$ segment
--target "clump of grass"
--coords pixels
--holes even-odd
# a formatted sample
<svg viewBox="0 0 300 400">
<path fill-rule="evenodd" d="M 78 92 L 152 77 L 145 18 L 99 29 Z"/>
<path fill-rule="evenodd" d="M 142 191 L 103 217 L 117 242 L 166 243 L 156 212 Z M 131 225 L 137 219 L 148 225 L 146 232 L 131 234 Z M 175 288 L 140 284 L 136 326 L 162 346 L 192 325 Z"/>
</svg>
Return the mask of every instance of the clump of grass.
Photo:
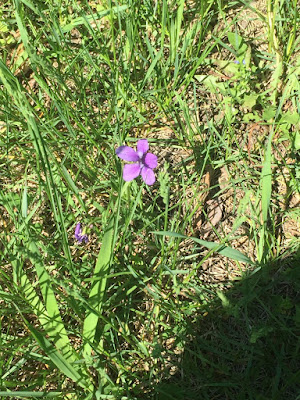
<svg viewBox="0 0 300 400">
<path fill-rule="evenodd" d="M 66 5 L 56 1 L 44 3 L 17 0 L 1 8 L 0 42 L 3 48 L 0 70 L 1 193 L 0 275 L 1 329 L 0 397 L 25 398 L 47 397 L 88 399 L 123 398 L 248 398 L 295 398 L 297 394 L 297 357 L 298 313 L 296 255 L 286 269 L 281 268 L 282 255 L 295 254 L 299 247 L 299 168 L 297 162 L 299 147 L 299 47 L 296 2 L 266 1 L 255 8 L 245 3 L 199 2 L 142 2 L 138 0 L 120 3 L 70 2 Z M 147 138 L 152 152 L 158 156 L 157 183 L 148 187 L 138 178 L 127 184 L 122 179 L 122 166 L 114 150 L 125 143 L 132 146 L 141 138 Z M 80 243 L 73 235 L 79 221 L 89 239 Z M 260 322 L 254 315 L 259 310 Z"/>
</svg>

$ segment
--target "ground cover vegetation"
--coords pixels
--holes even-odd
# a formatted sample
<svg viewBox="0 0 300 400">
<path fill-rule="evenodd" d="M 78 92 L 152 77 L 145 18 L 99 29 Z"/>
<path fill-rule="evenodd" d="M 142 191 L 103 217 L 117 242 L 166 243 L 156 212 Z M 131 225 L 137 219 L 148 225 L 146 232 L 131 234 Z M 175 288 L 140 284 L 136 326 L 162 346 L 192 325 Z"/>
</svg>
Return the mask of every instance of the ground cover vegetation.
<svg viewBox="0 0 300 400">
<path fill-rule="evenodd" d="M 149 0 L 92 1 L 58 0 L 2 0 L 0 10 L 0 228 L 0 398 L 101 399 L 300 399 L 300 294 L 299 213 L 300 85 L 300 18 L 298 0 L 217 1 Z"/>
</svg>

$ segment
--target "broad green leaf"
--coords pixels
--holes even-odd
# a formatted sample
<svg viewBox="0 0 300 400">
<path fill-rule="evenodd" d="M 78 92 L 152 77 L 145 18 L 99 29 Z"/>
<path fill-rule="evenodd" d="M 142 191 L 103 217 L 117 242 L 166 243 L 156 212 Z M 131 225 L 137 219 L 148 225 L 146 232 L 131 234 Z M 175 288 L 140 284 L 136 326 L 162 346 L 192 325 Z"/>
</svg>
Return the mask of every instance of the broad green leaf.
<svg viewBox="0 0 300 400">
<path fill-rule="evenodd" d="M 211 75 L 194 75 L 195 79 L 204 84 L 211 93 L 218 94 L 219 92 L 225 96 L 228 92 L 226 85 L 222 82 L 218 82 L 218 77 Z"/>
<path fill-rule="evenodd" d="M 276 113 L 276 107 L 272 106 L 268 106 L 264 108 L 263 115 L 263 119 L 267 122 L 271 120 L 275 117 Z"/>
<path fill-rule="evenodd" d="M 252 109 L 256 104 L 257 98 L 260 96 L 258 95 L 253 93 L 249 95 L 245 95 L 243 101 L 242 100 L 242 105 L 248 109 Z"/>
<path fill-rule="evenodd" d="M 286 122 L 286 123 L 290 124 L 294 124 L 294 125 L 299 123 L 300 119 L 299 113 L 295 112 L 287 111 L 285 112 L 284 112 L 280 121 L 280 123 Z"/>
<path fill-rule="evenodd" d="M 227 35 L 230 43 L 236 52 L 237 57 L 240 57 L 244 55 L 247 49 L 247 45 L 245 43 L 243 38 L 235 32 L 228 32 Z"/>
<path fill-rule="evenodd" d="M 247 122 L 247 123 L 251 121 L 255 121 L 257 122 L 261 120 L 261 117 L 255 112 L 256 113 L 249 112 L 251 113 L 247 113 L 243 115 L 243 121 Z"/>
</svg>

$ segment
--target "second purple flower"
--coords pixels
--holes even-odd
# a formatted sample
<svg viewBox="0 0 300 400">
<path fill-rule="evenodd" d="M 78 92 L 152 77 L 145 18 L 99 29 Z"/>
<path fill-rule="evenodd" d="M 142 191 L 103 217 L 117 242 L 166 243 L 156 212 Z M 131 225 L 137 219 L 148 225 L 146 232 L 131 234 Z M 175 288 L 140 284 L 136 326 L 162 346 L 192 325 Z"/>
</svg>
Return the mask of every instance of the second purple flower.
<svg viewBox="0 0 300 400">
<path fill-rule="evenodd" d="M 144 182 L 148 185 L 153 185 L 156 179 L 154 174 L 153 169 L 157 167 L 157 156 L 151 153 L 148 153 L 149 148 L 148 139 L 142 139 L 137 142 L 137 152 L 132 148 L 128 146 L 121 146 L 116 149 L 116 153 L 118 157 L 126 161 L 133 162 L 135 164 L 128 164 L 124 165 L 123 172 L 123 179 L 126 181 L 130 181 L 141 175 Z"/>
<path fill-rule="evenodd" d="M 81 224 L 79 223 L 78 222 L 75 228 L 75 239 L 80 243 L 82 243 L 82 241 L 85 241 L 85 243 L 88 243 L 88 238 L 87 234 L 84 234 L 81 229 Z"/>
</svg>

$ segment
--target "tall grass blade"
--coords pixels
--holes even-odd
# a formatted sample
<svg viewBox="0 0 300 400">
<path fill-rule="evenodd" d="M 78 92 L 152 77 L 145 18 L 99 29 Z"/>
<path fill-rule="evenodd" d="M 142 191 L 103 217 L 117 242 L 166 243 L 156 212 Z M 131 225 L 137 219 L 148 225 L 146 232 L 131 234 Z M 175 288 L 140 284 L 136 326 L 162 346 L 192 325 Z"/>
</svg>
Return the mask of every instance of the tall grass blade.
<svg viewBox="0 0 300 400">
<path fill-rule="evenodd" d="M 249 258 L 239 251 L 232 248 L 219 243 L 211 242 L 200 239 L 193 237 L 191 237 L 177 233 L 168 231 L 155 231 L 151 233 L 153 233 L 157 235 L 161 235 L 178 238 L 183 239 L 187 239 L 192 240 L 197 243 L 205 247 L 229 258 L 238 261 L 246 263 L 253 264 L 253 263 Z"/>
<path fill-rule="evenodd" d="M 89 383 L 84 380 L 82 376 L 55 347 L 43 334 L 33 327 L 33 325 L 28 322 L 22 314 L 21 312 L 20 312 L 27 327 L 41 348 L 45 353 L 57 367 L 63 373 L 67 376 L 74 382 L 80 385 L 82 388 L 87 389 L 89 388 Z"/>
<path fill-rule="evenodd" d="M 112 248 L 114 233 L 114 219 L 112 216 L 104 235 L 103 240 L 94 271 L 92 283 L 94 282 L 89 295 L 89 303 L 97 312 L 101 313 L 102 309 L 103 300 L 105 292 L 107 277 L 108 272 L 112 255 L 113 248 Z M 96 329 L 98 321 L 98 316 L 94 313 L 89 311 L 85 317 L 83 329 L 84 351 L 85 357 L 90 357 L 91 349 L 92 349 L 91 344 L 92 344 L 96 334 Z"/>
<path fill-rule="evenodd" d="M 26 182 L 23 191 L 22 198 L 21 213 L 23 218 L 26 218 L 27 216 L 28 206 L 27 189 L 27 184 Z"/>
<path fill-rule="evenodd" d="M 29 257 L 36 270 L 39 280 L 39 285 L 44 301 L 46 310 L 50 320 L 44 326 L 46 333 L 55 340 L 56 347 L 60 350 L 66 359 L 70 361 L 75 361 L 77 358 L 68 338 L 67 332 L 63 323 L 58 305 L 52 287 L 50 278 L 46 270 L 41 261 L 41 255 L 35 243 L 31 242 L 28 247 L 29 249 Z"/>
<path fill-rule="evenodd" d="M 81 25 L 86 25 L 88 21 L 89 22 L 96 21 L 102 18 L 112 14 L 116 14 L 125 11 L 128 7 L 127 5 L 123 5 L 121 6 L 117 6 L 113 7 L 110 9 L 104 10 L 90 15 L 86 15 L 85 18 L 81 17 L 79 17 L 71 21 L 71 22 L 64 26 L 62 26 L 62 33 L 66 33 L 77 27 Z"/>
<path fill-rule="evenodd" d="M 4 392 L 6 391 L 0 391 L 0 396 L 3 397 L 10 397 L 14 399 L 21 398 L 30 398 L 28 397 L 37 398 L 47 399 L 51 398 L 58 399 L 62 394 L 62 392 L 43 392 L 23 391 L 10 391 Z"/>
<path fill-rule="evenodd" d="M 16 105 L 21 112 L 28 126 L 37 155 L 37 167 L 40 168 L 39 165 L 40 162 L 46 178 L 47 192 L 51 205 L 55 219 L 57 228 L 62 235 L 62 240 L 64 251 L 69 263 L 71 269 L 73 265 L 70 250 L 68 244 L 68 238 L 64 223 L 64 217 L 61 205 L 60 196 L 56 187 L 52 171 L 47 152 L 48 152 L 47 146 L 41 134 L 27 99 L 20 87 L 18 80 L 13 76 L 4 63 L 0 59 L 0 77 L 9 94 L 11 95 Z M 27 41 L 25 33 L 23 41 Z"/>
<path fill-rule="evenodd" d="M 259 240 L 258 247 L 258 260 L 261 261 L 268 248 L 267 222 L 269 217 L 270 205 L 272 189 L 272 178 L 271 161 L 272 139 L 274 134 L 275 133 L 271 132 L 268 142 L 265 154 L 265 157 L 261 174 L 260 184 L 261 196 L 261 213 L 262 223 Z"/>
<path fill-rule="evenodd" d="M 65 361 L 72 366 L 72 370 L 77 371 L 78 376 L 81 376 L 81 380 L 88 382 L 89 380 L 86 368 L 82 364 L 80 367 L 74 366 L 74 362 L 79 359 L 71 345 L 60 314 L 53 290 L 52 289 L 49 276 L 43 267 L 38 261 L 38 256 L 36 246 L 33 242 L 29 247 L 31 253 L 31 260 L 35 266 L 39 277 L 40 288 L 46 304 L 47 310 L 44 305 L 23 269 L 21 261 L 12 263 L 15 270 L 16 282 L 20 291 L 27 303 L 31 308 L 33 313 L 35 314 L 49 339 L 54 342 L 56 347 L 55 351 L 58 352 Z M 42 341 L 38 340 L 39 336 L 34 336 L 40 346 Z M 91 382 L 89 387 L 92 388 Z M 66 373 L 63 369 L 62 373 Z"/>
<path fill-rule="evenodd" d="M 261 203 L 262 221 L 264 225 L 267 222 L 269 213 L 270 202 L 271 198 L 272 186 L 272 180 L 271 159 L 271 155 L 272 139 L 273 135 L 271 132 L 268 142 L 265 157 L 261 174 L 261 181 L 260 179 L 261 187 Z"/>
</svg>

